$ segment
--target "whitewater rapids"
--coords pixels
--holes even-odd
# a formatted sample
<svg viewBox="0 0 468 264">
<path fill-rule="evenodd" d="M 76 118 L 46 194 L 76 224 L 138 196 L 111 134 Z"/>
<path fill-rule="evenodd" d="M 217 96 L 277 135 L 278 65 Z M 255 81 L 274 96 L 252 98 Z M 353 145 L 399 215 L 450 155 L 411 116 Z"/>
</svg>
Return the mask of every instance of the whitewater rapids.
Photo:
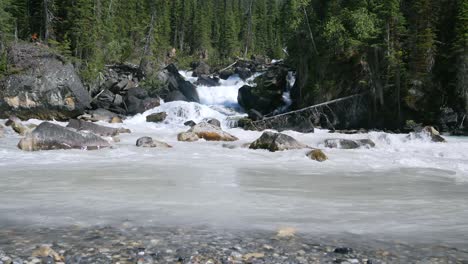
<svg viewBox="0 0 468 264">
<path fill-rule="evenodd" d="M 375 148 L 350 150 L 324 149 L 330 160 L 320 164 L 305 157 L 306 149 L 272 153 L 259 150 L 250 150 L 241 146 L 258 138 L 261 133 L 230 127 L 232 120 L 243 115 L 237 104 L 237 90 L 246 83 L 234 76 L 217 87 L 197 87 L 202 103 L 170 102 L 125 120 L 123 124 L 100 124 L 110 126 L 122 126 L 133 130 L 131 135 L 121 134 L 121 141 L 112 148 L 95 151 L 67 150 L 32 152 L 22 152 L 16 146 L 20 137 L 7 129 L 5 138 L 0 138 L 0 226 L 20 226 L 94 225 L 119 224 L 126 221 L 139 225 L 206 225 L 223 228 L 248 228 L 274 229 L 286 226 L 296 227 L 299 231 L 316 234 L 355 234 L 383 238 L 387 237 L 410 241 L 441 242 L 449 244 L 467 244 L 468 238 L 468 138 L 446 137 L 448 143 L 431 143 L 429 139 L 408 139 L 407 135 L 376 132 L 355 135 L 331 134 L 322 129 L 308 135 L 290 131 L 285 133 L 308 145 L 321 148 L 326 138 L 370 138 L 377 144 Z M 241 140 L 229 144 L 232 148 L 223 148 L 223 143 L 202 141 L 191 143 L 177 142 L 177 134 L 190 129 L 182 124 L 189 119 L 197 122 L 209 117 L 221 120 L 223 128 Z M 136 138 L 149 136 L 172 145 L 173 149 L 144 149 L 135 147 Z M 146 123 L 145 116 L 163 111 L 169 115 L 164 123 Z M 38 119 L 28 123 L 41 123 Z"/>
</svg>

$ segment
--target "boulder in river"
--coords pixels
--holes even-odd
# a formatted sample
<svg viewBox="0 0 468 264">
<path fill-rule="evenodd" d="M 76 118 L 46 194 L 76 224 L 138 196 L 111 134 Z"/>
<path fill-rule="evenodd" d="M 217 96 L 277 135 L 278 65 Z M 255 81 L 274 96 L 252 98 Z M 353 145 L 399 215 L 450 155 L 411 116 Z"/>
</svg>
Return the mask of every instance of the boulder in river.
<svg viewBox="0 0 468 264">
<path fill-rule="evenodd" d="M 159 123 L 164 121 L 167 117 L 167 113 L 165 112 L 161 112 L 157 113 L 151 114 L 146 117 L 146 121 L 148 122 Z"/>
<path fill-rule="evenodd" d="M 254 109 L 264 115 L 269 114 L 284 104 L 282 95 L 287 84 L 287 79 L 288 69 L 282 66 L 273 66 L 264 74 L 254 79 L 256 86 L 250 87 L 252 86 L 245 85 L 239 89 L 238 96 L 238 102 L 247 112 L 252 109 Z"/>
<path fill-rule="evenodd" d="M 349 139 L 326 139 L 324 143 L 327 148 L 349 149 L 356 149 L 362 147 L 370 148 L 375 147 L 375 143 L 372 140 L 368 139 L 351 140 Z"/>
<path fill-rule="evenodd" d="M 153 98 L 149 97 L 148 93 L 145 89 L 141 88 L 133 88 L 128 90 L 126 95 L 124 99 L 126 107 L 127 107 L 127 112 L 129 115 L 133 115 L 141 113 L 160 105 L 160 98 Z"/>
<path fill-rule="evenodd" d="M 240 67 L 236 67 L 235 69 L 235 73 L 239 75 L 239 76 L 242 80 L 246 80 L 252 76 L 253 74 L 249 68 Z"/>
<path fill-rule="evenodd" d="M 178 141 L 187 142 L 194 142 L 199 140 L 200 139 L 197 134 L 196 134 L 192 132 L 181 132 L 183 133 L 179 133 L 177 139 L 178 137 Z"/>
<path fill-rule="evenodd" d="M 173 147 L 164 142 L 158 141 L 150 137 L 141 137 L 143 138 L 139 138 L 136 142 L 136 146 L 139 147 L 158 148 L 171 148 Z"/>
<path fill-rule="evenodd" d="M 87 121 L 96 122 L 98 121 L 111 122 L 112 119 L 120 116 L 106 109 L 100 108 L 98 109 L 89 111 L 85 114 L 78 117 L 78 119 L 81 119 Z"/>
<path fill-rule="evenodd" d="M 86 149 L 90 150 L 104 148 L 110 146 L 109 142 L 92 133 L 79 132 L 48 122 L 43 122 L 31 132 L 26 134 L 26 135 L 18 144 L 18 148 L 27 151 L 49 150 L 60 149 Z"/>
<path fill-rule="evenodd" d="M 218 86 L 220 85 L 219 80 L 218 78 L 211 77 L 207 75 L 201 75 L 195 83 L 197 85 L 211 87 Z"/>
<path fill-rule="evenodd" d="M 265 149 L 271 151 L 271 152 L 289 150 L 306 148 L 307 146 L 299 142 L 292 137 L 281 133 L 269 132 L 271 131 L 265 131 L 261 136 L 261 137 L 252 143 L 249 148 L 252 149 Z"/>
<path fill-rule="evenodd" d="M 9 66 L 16 71 L 0 80 L 0 118 L 7 118 L 12 114 L 24 120 L 33 118 L 49 120 L 65 120 L 79 116 L 90 106 L 91 99 L 80 79 L 72 64 L 48 47 L 24 43 L 18 43 L 9 48 L 7 57 Z"/>
<path fill-rule="evenodd" d="M 234 141 L 238 140 L 238 138 L 224 131 L 219 127 L 208 123 L 206 122 L 202 122 L 192 127 L 188 132 L 192 132 L 196 134 L 199 138 L 202 138 L 208 141 Z"/>
<path fill-rule="evenodd" d="M 198 61 L 200 62 L 196 62 L 192 63 L 193 73 L 192 71 L 192 76 L 195 77 L 199 77 L 205 75 L 205 76 L 210 74 L 211 70 L 210 66 L 205 62 L 203 61 Z"/>
<path fill-rule="evenodd" d="M 23 124 L 20 119 L 14 116 L 12 116 L 5 122 L 6 126 L 10 126 L 13 130 L 14 131 L 20 135 L 24 136 L 27 133 L 31 131 L 34 127 L 34 126 L 29 127 Z"/>
<path fill-rule="evenodd" d="M 162 71 L 158 73 L 158 77 L 159 81 L 163 84 L 161 89 L 159 89 L 158 94 L 165 102 L 176 101 L 200 102 L 199 96 L 197 92 L 196 88 L 193 84 L 183 78 L 174 64 L 171 64 Z"/>
<path fill-rule="evenodd" d="M 202 122 L 206 122 L 207 123 L 218 127 L 221 128 L 221 123 L 218 119 L 214 118 L 206 118 L 202 120 Z"/>
<path fill-rule="evenodd" d="M 328 160 L 328 158 L 324 152 L 322 150 L 318 149 L 314 149 L 312 150 L 305 155 L 310 158 L 312 160 L 319 161 L 317 162 L 322 162 Z"/>
<path fill-rule="evenodd" d="M 225 80 L 230 79 L 228 78 L 235 74 L 234 70 L 230 69 L 226 69 L 220 72 L 219 73 L 219 78 Z"/>
<path fill-rule="evenodd" d="M 194 120 L 188 120 L 190 121 L 186 121 L 184 124 L 185 126 L 189 126 L 192 127 L 196 125 L 196 122 L 192 121 Z"/>
<path fill-rule="evenodd" d="M 67 128 L 72 128 L 79 131 L 88 131 L 97 135 L 104 136 L 115 136 L 119 134 L 119 133 L 123 133 L 128 132 L 122 129 L 103 126 L 94 123 L 81 120 L 79 120 L 73 119 L 68 122 Z"/>
</svg>

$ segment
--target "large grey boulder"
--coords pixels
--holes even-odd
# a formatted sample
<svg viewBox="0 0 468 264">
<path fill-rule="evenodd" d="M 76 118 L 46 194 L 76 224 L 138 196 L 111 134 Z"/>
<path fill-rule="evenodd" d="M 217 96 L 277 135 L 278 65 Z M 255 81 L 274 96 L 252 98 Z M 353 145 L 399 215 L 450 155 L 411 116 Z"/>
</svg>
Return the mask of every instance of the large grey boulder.
<svg viewBox="0 0 468 264">
<path fill-rule="evenodd" d="M 284 134 L 267 131 L 265 131 L 260 138 L 253 142 L 249 147 L 251 149 L 265 149 L 271 151 L 271 152 L 287 150 L 298 149 L 306 148 L 307 146 L 299 142 L 294 138 Z"/>
<path fill-rule="evenodd" d="M 90 105 L 91 98 L 83 85 L 72 64 L 68 62 L 49 48 L 32 44 L 21 43 L 16 44 L 9 48 L 8 53 L 8 64 L 13 73 L 8 75 L 0 80 L 0 118 L 6 118 L 10 115 L 15 115 L 22 119 L 36 118 L 49 120 L 53 119 L 60 120 L 65 120 L 76 117 L 83 113 Z"/>
<path fill-rule="evenodd" d="M 91 150 L 103 148 L 110 146 L 109 142 L 92 133 L 79 132 L 54 124 L 47 122 L 43 122 L 39 126 L 29 133 L 18 143 L 18 147 L 22 150 L 29 151 L 62 149 L 86 149 Z"/>
<path fill-rule="evenodd" d="M 82 120 L 78 120 L 74 119 L 69 121 L 67 128 L 72 128 L 79 131 L 86 131 L 102 136 L 115 136 L 121 133 L 129 132 L 128 130 L 117 128 L 108 127 L 89 122 Z"/>
</svg>

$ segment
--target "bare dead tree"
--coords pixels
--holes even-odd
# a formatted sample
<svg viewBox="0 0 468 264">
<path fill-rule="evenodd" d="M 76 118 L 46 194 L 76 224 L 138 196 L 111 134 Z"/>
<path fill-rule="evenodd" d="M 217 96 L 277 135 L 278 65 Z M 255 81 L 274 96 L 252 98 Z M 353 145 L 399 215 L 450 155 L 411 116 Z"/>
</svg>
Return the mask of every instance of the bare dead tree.
<svg viewBox="0 0 468 264">
<path fill-rule="evenodd" d="M 252 39 L 252 18 L 253 14 L 252 10 L 253 4 L 253 0 L 251 0 L 249 5 L 248 12 L 248 26 L 246 40 L 244 54 L 244 56 L 242 57 L 246 58 L 248 53 L 248 50 L 250 46 Z"/>
</svg>

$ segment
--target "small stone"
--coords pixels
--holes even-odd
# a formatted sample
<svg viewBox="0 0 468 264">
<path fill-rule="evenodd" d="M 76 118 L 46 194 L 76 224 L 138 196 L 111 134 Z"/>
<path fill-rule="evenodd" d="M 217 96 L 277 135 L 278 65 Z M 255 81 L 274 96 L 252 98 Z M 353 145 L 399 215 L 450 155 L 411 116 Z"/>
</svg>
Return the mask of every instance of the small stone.
<svg viewBox="0 0 468 264">
<path fill-rule="evenodd" d="M 178 137 L 178 141 L 189 142 L 194 142 L 199 140 L 199 139 L 198 135 L 192 132 L 181 132 L 183 133 L 179 133 L 177 139 Z"/>
<path fill-rule="evenodd" d="M 342 254 L 349 254 L 353 252 L 352 248 L 342 247 L 338 247 L 340 248 L 335 248 L 334 251 L 335 253 Z"/>
<path fill-rule="evenodd" d="M 192 127 L 196 125 L 196 123 L 194 121 L 190 120 L 188 122 L 187 120 L 184 124 L 185 126 L 189 126 Z"/>
<path fill-rule="evenodd" d="M 136 145 L 138 147 L 158 148 L 172 148 L 172 146 L 164 142 L 154 140 L 150 137 L 142 137 L 137 140 Z"/>
<path fill-rule="evenodd" d="M 323 153 L 323 151 L 319 149 L 314 149 L 306 154 L 306 156 L 313 160 L 321 162 L 325 161 L 329 158 Z"/>
<path fill-rule="evenodd" d="M 284 227 L 286 228 L 282 228 L 277 231 L 277 237 L 283 238 L 287 238 L 294 237 L 297 230 L 295 228 L 289 227 Z"/>
<path fill-rule="evenodd" d="M 249 253 L 244 255 L 244 259 L 247 260 L 254 258 L 262 258 L 266 255 L 263 253 Z"/>
<path fill-rule="evenodd" d="M 118 117 L 119 116 L 114 116 L 110 121 L 110 123 L 123 123 L 122 118 Z"/>
<path fill-rule="evenodd" d="M 146 121 L 148 122 L 159 123 L 164 121 L 167 117 L 167 113 L 165 112 L 159 112 L 161 113 L 157 113 L 149 115 L 146 117 Z"/>
</svg>

